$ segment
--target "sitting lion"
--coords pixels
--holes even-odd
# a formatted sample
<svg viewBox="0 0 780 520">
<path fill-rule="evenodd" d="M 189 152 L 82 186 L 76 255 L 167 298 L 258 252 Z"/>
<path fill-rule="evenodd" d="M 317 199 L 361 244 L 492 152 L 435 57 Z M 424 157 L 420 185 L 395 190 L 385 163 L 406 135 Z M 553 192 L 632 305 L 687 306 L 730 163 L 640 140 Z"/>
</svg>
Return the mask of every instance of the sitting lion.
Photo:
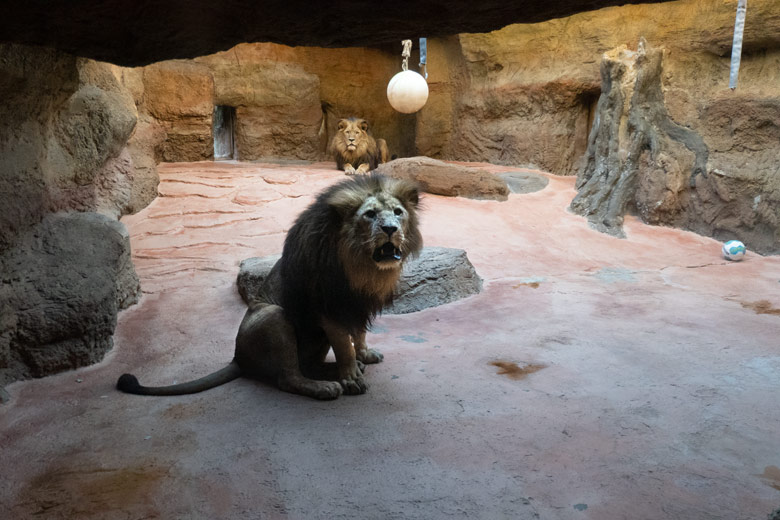
<svg viewBox="0 0 780 520">
<path fill-rule="evenodd" d="M 384 139 L 374 139 L 368 132 L 368 122 L 363 119 L 351 117 L 339 120 L 337 132 L 331 141 L 329 148 L 335 159 L 339 169 L 345 171 L 346 175 L 364 174 L 374 169 L 380 164 L 388 161 L 389 153 L 387 145 Z"/>
<path fill-rule="evenodd" d="M 238 331 L 234 359 L 227 367 L 194 381 L 162 387 L 142 387 L 134 375 L 124 374 L 118 379 L 117 388 L 125 392 L 144 395 L 179 395 L 207 390 L 242 376 L 272 380 L 283 390 L 322 399 L 335 399 L 341 394 L 363 394 L 367 387 L 363 377 L 363 364 L 380 362 L 384 356 L 366 345 L 366 330 L 372 319 L 392 298 L 404 261 L 422 248 L 422 239 L 417 222 L 418 188 L 410 182 L 373 175 L 355 177 L 326 189 L 298 218 L 286 237 L 281 258 L 270 271 L 257 298 L 251 302 Z M 337 362 L 328 364 L 324 360 L 331 347 Z"/>
</svg>

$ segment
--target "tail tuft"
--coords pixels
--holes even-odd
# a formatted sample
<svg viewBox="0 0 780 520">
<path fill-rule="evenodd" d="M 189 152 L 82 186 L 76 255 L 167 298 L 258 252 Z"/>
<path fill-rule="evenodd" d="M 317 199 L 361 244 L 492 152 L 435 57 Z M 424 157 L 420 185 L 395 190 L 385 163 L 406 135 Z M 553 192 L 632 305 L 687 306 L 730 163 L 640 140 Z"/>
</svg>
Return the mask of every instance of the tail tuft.
<svg viewBox="0 0 780 520">
<path fill-rule="evenodd" d="M 117 389 L 123 392 L 136 394 L 141 390 L 141 386 L 138 380 L 134 375 L 125 373 L 120 377 L 117 382 Z"/>
</svg>

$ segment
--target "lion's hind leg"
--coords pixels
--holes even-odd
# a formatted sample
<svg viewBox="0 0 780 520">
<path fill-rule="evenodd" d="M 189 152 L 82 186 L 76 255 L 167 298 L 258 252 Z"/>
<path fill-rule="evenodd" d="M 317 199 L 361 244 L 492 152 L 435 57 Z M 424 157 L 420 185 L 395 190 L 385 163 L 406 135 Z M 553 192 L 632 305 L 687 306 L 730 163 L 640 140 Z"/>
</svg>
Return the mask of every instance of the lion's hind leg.
<svg viewBox="0 0 780 520">
<path fill-rule="evenodd" d="M 265 304 L 251 308 L 247 313 L 240 327 L 236 341 L 236 360 L 246 372 L 261 377 L 273 378 L 281 390 L 324 400 L 336 399 L 343 393 L 342 386 L 336 382 L 309 379 L 302 374 L 299 365 L 296 336 L 294 328 L 284 315 L 283 309 L 277 305 Z"/>
</svg>

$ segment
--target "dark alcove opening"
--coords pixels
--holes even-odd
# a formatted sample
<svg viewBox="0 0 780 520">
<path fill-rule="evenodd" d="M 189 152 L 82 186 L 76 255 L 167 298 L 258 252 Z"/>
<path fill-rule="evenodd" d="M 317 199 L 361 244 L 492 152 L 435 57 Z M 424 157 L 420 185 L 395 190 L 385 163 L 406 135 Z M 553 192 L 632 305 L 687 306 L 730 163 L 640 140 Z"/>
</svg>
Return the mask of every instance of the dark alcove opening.
<svg viewBox="0 0 780 520">
<path fill-rule="evenodd" d="M 214 152 L 214 160 L 225 160 L 238 159 L 235 144 L 235 129 L 236 111 L 235 107 L 218 105 L 214 107 L 213 120 Z"/>
</svg>

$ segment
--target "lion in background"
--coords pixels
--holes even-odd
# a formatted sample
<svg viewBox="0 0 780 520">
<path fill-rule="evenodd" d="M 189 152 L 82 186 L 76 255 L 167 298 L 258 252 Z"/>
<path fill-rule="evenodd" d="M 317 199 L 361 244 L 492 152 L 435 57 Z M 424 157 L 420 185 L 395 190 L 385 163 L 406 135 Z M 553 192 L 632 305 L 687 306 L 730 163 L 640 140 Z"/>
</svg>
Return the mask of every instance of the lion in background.
<svg viewBox="0 0 780 520">
<path fill-rule="evenodd" d="M 389 153 L 387 145 L 384 139 L 374 139 L 369 133 L 369 126 L 366 120 L 353 117 L 339 120 L 337 131 L 330 143 L 329 150 L 333 155 L 339 169 L 345 171 L 346 175 L 363 174 L 375 169 L 379 164 L 387 162 L 389 158 Z"/>
<path fill-rule="evenodd" d="M 417 186 L 409 181 L 372 175 L 352 177 L 323 191 L 309 207 L 303 211 L 287 234 L 281 257 L 269 273 L 257 297 L 251 302 L 238 331 L 234 359 L 224 368 L 197 380 L 163 387 L 141 386 L 135 376 L 124 373 L 117 382 L 118 390 L 143 395 L 178 395 L 203 391 L 244 376 L 274 381 L 281 390 L 322 399 L 334 399 L 343 394 L 362 394 L 368 389 L 363 377 L 364 364 L 381 362 L 384 356 L 366 345 L 366 330 L 375 316 L 392 298 L 404 262 L 419 252 L 423 245 L 417 218 L 419 194 Z M 335 355 L 336 363 L 324 362 L 331 347 Z"/>
</svg>

